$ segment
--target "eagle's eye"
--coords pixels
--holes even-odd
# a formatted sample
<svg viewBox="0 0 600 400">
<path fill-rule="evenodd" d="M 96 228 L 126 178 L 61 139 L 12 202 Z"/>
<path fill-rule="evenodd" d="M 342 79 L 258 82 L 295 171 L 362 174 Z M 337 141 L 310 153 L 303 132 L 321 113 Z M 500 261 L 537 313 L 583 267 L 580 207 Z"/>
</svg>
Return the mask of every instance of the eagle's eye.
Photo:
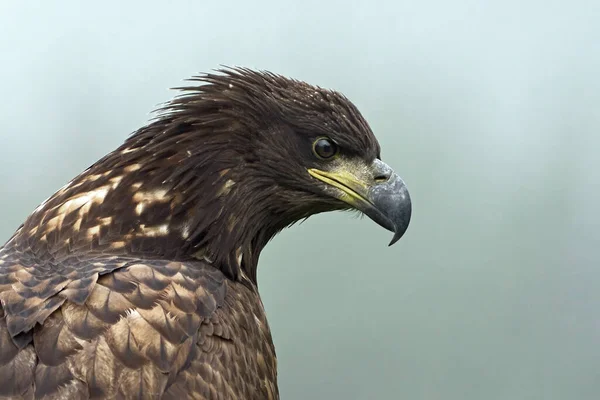
<svg viewBox="0 0 600 400">
<path fill-rule="evenodd" d="M 338 151 L 338 147 L 333 141 L 328 138 L 323 137 L 316 140 L 313 145 L 313 151 L 319 158 L 323 159 L 327 159 L 331 158 L 336 155 Z"/>
</svg>

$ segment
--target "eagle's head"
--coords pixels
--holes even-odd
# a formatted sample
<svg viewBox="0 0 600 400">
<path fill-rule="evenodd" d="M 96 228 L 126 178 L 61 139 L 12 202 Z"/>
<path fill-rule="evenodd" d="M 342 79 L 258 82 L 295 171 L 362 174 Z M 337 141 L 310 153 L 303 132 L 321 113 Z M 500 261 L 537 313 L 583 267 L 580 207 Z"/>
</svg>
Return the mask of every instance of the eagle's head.
<svg viewBox="0 0 600 400">
<path fill-rule="evenodd" d="M 394 232 L 393 243 L 403 235 L 409 224 L 411 213 L 410 197 L 402 179 L 380 159 L 380 147 L 367 123 L 355 106 L 342 94 L 273 74 L 243 69 L 227 69 L 192 79 L 201 85 L 182 88 L 183 94 L 166 105 L 155 121 L 131 135 L 124 144 L 94 164 L 39 207 L 20 231 L 35 236 L 47 245 L 37 250 L 51 253 L 55 258 L 78 251 L 135 254 L 172 259 L 205 258 L 220 268 L 233 280 L 242 274 L 255 281 L 258 256 L 265 244 L 284 227 L 317 213 L 331 210 L 354 209 L 361 211 L 383 227 Z"/>
</svg>

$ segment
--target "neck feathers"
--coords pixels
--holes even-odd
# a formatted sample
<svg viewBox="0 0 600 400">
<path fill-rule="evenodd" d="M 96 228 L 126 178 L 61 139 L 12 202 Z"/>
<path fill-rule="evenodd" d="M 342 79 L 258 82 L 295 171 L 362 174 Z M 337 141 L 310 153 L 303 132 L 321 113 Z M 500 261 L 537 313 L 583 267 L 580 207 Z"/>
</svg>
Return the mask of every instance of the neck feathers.
<svg viewBox="0 0 600 400">
<path fill-rule="evenodd" d="M 220 135 L 211 135 L 211 141 L 199 139 L 200 134 L 192 124 L 163 119 L 152 124 L 133 135 L 123 146 L 106 156 L 77 177 L 38 207 L 17 233 L 15 243 L 24 243 L 37 258 L 60 259 L 79 252 L 91 253 L 136 255 L 177 260 L 203 258 L 222 270 L 230 279 L 238 279 L 243 274 L 256 283 L 256 266 L 261 249 L 277 230 L 262 223 L 268 217 L 262 190 L 240 181 L 243 177 L 239 172 L 245 161 L 231 148 L 222 149 Z M 161 135 L 170 134 L 169 140 L 161 140 L 160 146 L 152 141 Z M 205 144 L 199 149 L 198 142 Z"/>
</svg>

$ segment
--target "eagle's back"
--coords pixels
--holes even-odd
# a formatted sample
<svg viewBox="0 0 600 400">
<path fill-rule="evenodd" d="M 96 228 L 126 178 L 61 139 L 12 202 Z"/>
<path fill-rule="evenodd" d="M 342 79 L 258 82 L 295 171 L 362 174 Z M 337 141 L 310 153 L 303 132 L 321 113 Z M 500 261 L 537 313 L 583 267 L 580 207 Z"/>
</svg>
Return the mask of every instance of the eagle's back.
<svg viewBox="0 0 600 400">
<path fill-rule="evenodd" d="M 0 398 L 86 399 L 90 398 L 199 399 L 278 399 L 275 351 L 261 301 L 255 286 L 231 281 L 207 262 L 199 260 L 180 262 L 157 259 L 141 259 L 95 254 L 44 262 L 13 245 L 13 239 L 0 252 Z"/>
</svg>

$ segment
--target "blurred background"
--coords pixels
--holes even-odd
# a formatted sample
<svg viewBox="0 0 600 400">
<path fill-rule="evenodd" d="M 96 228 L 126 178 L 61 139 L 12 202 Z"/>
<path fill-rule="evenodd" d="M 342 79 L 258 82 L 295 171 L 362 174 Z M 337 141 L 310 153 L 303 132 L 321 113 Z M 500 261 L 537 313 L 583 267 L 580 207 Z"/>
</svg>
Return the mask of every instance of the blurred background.
<svg viewBox="0 0 600 400">
<path fill-rule="evenodd" d="M 225 64 L 270 70 L 343 92 L 360 108 L 381 142 L 383 159 L 395 168 L 410 187 L 414 207 L 412 225 L 398 245 L 386 247 L 392 235 L 368 220 L 341 213 L 322 214 L 283 232 L 264 250 L 259 267 L 259 284 L 278 352 L 281 399 L 600 399 L 600 217 L 597 209 L 600 203 L 600 3 L 596 1 L 455 0 L 396 1 L 212 2 L 106 1 L 96 4 L 73 1 L 24 3 L 4 0 L 0 2 L 0 81 L 3 98 L 0 114 L 0 242 L 4 242 L 38 204 L 148 121 L 157 105 L 172 98 L 183 79 Z"/>
</svg>

